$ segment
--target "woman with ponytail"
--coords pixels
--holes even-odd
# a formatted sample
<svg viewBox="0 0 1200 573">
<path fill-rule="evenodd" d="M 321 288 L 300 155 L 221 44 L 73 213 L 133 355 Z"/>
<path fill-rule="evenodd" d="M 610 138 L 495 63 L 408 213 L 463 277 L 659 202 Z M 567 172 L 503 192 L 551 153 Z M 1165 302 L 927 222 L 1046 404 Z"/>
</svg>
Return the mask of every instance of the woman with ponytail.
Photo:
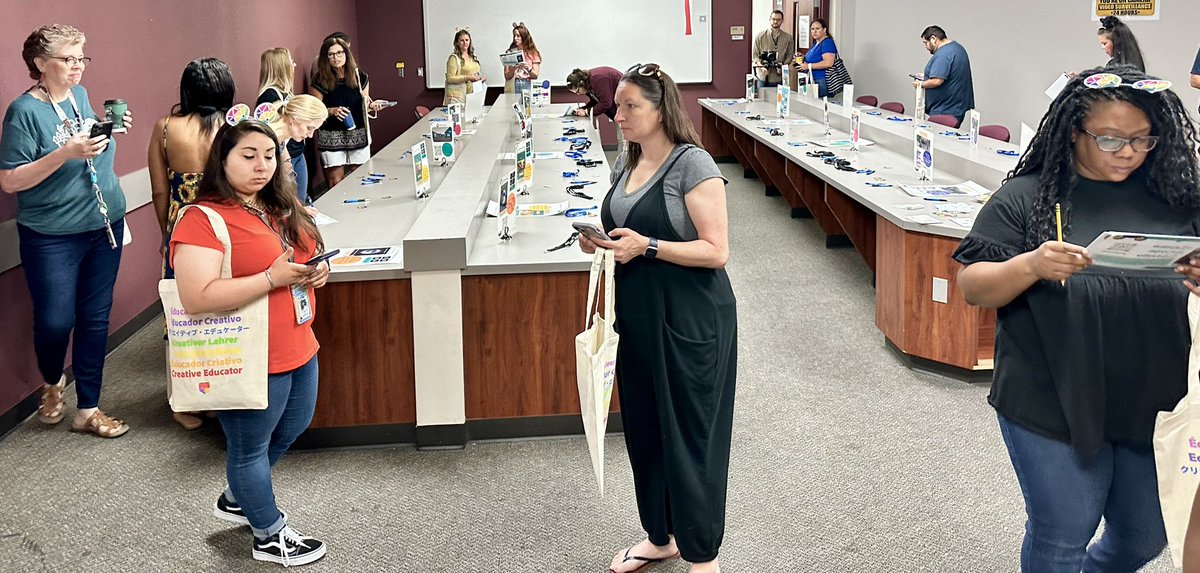
<svg viewBox="0 0 1200 573">
<path fill-rule="evenodd" d="M 1114 16 L 1108 16 L 1101 19 L 1101 26 L 1097 32 L 1100 45 L 1110 58 L 1105 67 L 1117 65 L 1129 65 L 1144 73 L 1145 66 L 1141 51 L 1137 41 L 1129 27 L 1118 18 Z"/>
</svg>

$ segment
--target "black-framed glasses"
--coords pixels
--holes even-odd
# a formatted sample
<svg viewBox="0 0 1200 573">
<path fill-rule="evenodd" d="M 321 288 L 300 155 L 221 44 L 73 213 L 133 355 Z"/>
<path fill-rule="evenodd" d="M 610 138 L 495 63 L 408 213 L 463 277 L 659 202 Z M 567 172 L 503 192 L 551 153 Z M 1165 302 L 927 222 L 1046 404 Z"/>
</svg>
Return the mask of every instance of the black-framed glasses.
<svg viewBox="0 0 1200 573">
<path fill-rule="evenodd" d="M 1106 152 L 1115 153 L 1121 151 L 1127 144 L 1136 152 L 1147 152 L 1155 148 L 1159 139 L 1159 136 L 1143 136 L 1132 138 L 1124 138 L 1112 136 L 1099 136 L 1084 129 L 1083 132 L 1094 139 L 1099 149 Z"/>
<path fill-rule="evenodd" d="M 330 52 L 327 55 L 328 58 L 331 59 L 338 57 L 345 56 L 346 53 L 343 49 L 342 51 Z"/>
<path fill-rule="evenodd" d="M 52 59 L 62 61 L 69 67 L 73 67 L 77 65 L 81 65 L 84 67 L 88 66 L 92 61 L 92 57 L 73 57 L 47 56 L 48 59 Z"/>
</svg>

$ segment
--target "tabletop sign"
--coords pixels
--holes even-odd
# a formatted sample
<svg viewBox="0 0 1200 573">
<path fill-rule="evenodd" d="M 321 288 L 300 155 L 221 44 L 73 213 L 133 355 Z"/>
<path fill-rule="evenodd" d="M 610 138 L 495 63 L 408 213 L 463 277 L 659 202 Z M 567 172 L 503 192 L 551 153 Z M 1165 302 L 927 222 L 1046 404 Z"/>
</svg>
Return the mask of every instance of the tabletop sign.
<svg viewBox="0 0 1200 573">
<path fill-rule="evenodd" d="M 973 109 L 968 112 L 968 120 L 970 144 L 972 149 L 977 149 L 979 144 L 980 120 L 980 114 L 977 110 Z"/>
<path fill-rule="evenodd" d="M 462 125 L 463 119 L 463 113 L 461 104 L 454 103 L 447 106 L 447 112 L 453 128 L 453 136 L 456 138 L 461 137 L 463 129 Z"/>
<path fill-rule="evenodd" d="M 776 89 L 776 104 L 777 102 L 776 112 L 779 117 L 787 117 L 790 112 L 790 98 L 791 96 L 789 80 L 790 76 L 789 68 L 785 65 L 781 70 L 783 79 Z"/>
<path fill-rule="evenodd" d="M 516 198 L 517 192 L 515 188 L 517 179 L 515 170 L 500 178 L 498 198 L 499 211 L 498 220 L 498 237 L 502 240 L 509 240 L 515 234 L 517 218 L 516 213 Z"/>
<path fill-rule="evenodd" d="M 859 151 L 860 132 L 861 120 L 861 110 L 855 107 L 851 107 L 850 112 L 850 128 L 852 145 L 851 149 L 854 151 Z"/>
<path fill-rule="evenodd" d="M 921 181 L 932 181 L 933 177 L 933 134 L 928 130 L 919 128 L 914 130 L 914 166 Z"/>
<path fill-rule="evenodd" d="M 754 74 L 746 74 L 746 88 L 745 99 L 749 102 L 755 101 L 758 97 L 758 90 L 757 79 Z"/>
<path fill-rule="evenodd" d="M 429 160 L 425 141 L 423 140 L 411 147 L 411 152 L 413 163 L 413 170 L 416 192 L 416 198 L 420 199 L 428 197 L 431 186 Z"/>
<path fill-rule="evenodd" d="M 914 118 L 919 121 L 924 121 L 927 119 L 925 109 L 925 89 L 918 84 L 915 88 L 915 95 Z"/>
<path fill-rule="evenodd" d="M 832 134 L 829 121 L 829 107 L 828 96 L 822 98 L 823 119 L 824 131 L 824 135 L 828 135 Z"/>
<path fill-rule="evenodd" d="M 456 153 L 455 149 L 452 123 L 447 119 L 434 119 L 430 121 L 432 155 L 433 159 L 444 162 L 453 162 L 456 158 Z"/>
<path fill-rule="evenodd" d="M 855 100 L 854 93 L 854 85 L 849 83 L 843 85 L 842 98 L 842 104 L 844 112 L 847 113 L 854 107 Z"/>
<path fill-rule="evenodd" d="M 517 174 L 517 179 L 514 188 L 519 195 L 529 195 L 532 184 L 533 173 L 532 156 L 532 143 L 531 139 L 525 138 L 516 143 L 515 154 L 515 170 Z"/>
</svg>

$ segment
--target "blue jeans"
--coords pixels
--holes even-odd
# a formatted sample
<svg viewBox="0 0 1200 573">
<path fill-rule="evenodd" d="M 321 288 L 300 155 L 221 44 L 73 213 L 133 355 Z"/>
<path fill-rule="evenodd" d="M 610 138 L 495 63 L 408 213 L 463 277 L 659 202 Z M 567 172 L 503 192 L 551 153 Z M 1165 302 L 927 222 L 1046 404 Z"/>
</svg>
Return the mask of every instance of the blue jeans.
<svg viewBox="0 0 1200 573">
<path fill-rule="evenodd" d="M 124 221 L 119 219 L 111 223 L 118 247 L 113 250 L 104 229 L 68 235 L 53 235 L 43 234 L 18 224 L 20 244 L 19 251 L 33 305 L 34 317 L 34 345 L 39 371 L 46 384 L 56 384 L 62 375 L 68 344 L 73 334 L 72 365 L 79 408 L 96 408 L 99 402 L 109 330 L 109 318 L 112 305 L 114 287 L 121 258 Z"/>
<path fill-rule="evenodd" d="M 285 520 L 276 505 L 271 476 L 271 469 L 311 422 L 317 397 L 318 379 L 318 362 L 316 355 L 304 365 L 292 371 L 269 375 L 268 380 L 268 407 L 263 410 L 235 410 L 219 411 L 218 417 L 227 439 L 227 472 L 228 488 L 224 493 L 229 501 L 236 501 L 246 516 L 256 537 L 263 539 L 275 534 L 285 526 Z"/>
<path fill-rule="evenodd" d="M 308 193 L 308 170 L 305 156 L 301 154 L 290 159 L 294 171 L 297 190 L 297 195 L 302 205 L 310 205 Z"/>
<path fill-rule="evenodd" d="M 999 415 L 999 425 L 1025 500 L 1027 516 L 1026 531 L 1021 551 L 1021 571 L 1026 572 L 1098 572 L 1135 571 L 1161 553 L 1167 544 L 1159 502 L 1154 458 L 1152 448 L 1135 448 L 1110 444 L 1093 457 L 1082 458 L 1066 443 L 1039 435 Z M 1103 515 L 1106 527 L 1100 540 L 1089 548 L 1087 544 L 1094 535 Z"/>
<path fill-rule="evenodd" d="M 759 89 L 773 87 L 777 87 L 779 84 L 776 82 L 772 82 L 761 80 L 756 80 L 757 86 Z"/>
</svg>

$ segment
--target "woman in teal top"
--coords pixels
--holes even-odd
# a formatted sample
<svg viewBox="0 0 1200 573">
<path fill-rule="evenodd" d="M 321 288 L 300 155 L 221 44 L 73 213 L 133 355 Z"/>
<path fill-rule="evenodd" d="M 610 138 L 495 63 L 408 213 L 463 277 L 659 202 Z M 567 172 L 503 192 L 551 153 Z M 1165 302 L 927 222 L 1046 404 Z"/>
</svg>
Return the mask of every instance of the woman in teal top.
<svg viewBox="0 0 1200 573">
<path fill-rule="evenodd" d="M 86 91 L 78 82 L 91 59 L 83 55 L 85 36 L 74 27 L 57 24 L 36 29 L 25 41 L 22 54 L 35 85 L 15 99 L 5 113 L 0 149 L 0 190 L 18 195 L 18 228 L 22 265 L 30 291 L 34 314 L 34 347 L 44 387 L 37 418 L 46 424 L 56 424 L 64 419 L 64 363 L 68 342 L 74 332 L 72 365 L 79 408 L 70 429 L 112 439 L 128 432 L 128 426 L 98 409 L 114 286 L 120 261 L 124 228 L 125 200 L 112 166 L 116 143 L 105 136 L 89 137 L 90 128 L 97 120 Z M 132 117 L 126 113 L 124 123 L 129 127 Z"/>
<path fill-rule="evenodd" d="M 814 44 L 803 56 L 802 63 L 798 64 L 799 72 L 805 74 L 811 69 L 813 80 L 818 85 L 818 97 L 827 97 L 827 89 L 826 70 L 834 65 L 837 58 L 837 48 L 832 37 L 828 35 L 827 26 L 824 19 L 818 18 L 811 23 L 810 32 Z"/>
</svg>

